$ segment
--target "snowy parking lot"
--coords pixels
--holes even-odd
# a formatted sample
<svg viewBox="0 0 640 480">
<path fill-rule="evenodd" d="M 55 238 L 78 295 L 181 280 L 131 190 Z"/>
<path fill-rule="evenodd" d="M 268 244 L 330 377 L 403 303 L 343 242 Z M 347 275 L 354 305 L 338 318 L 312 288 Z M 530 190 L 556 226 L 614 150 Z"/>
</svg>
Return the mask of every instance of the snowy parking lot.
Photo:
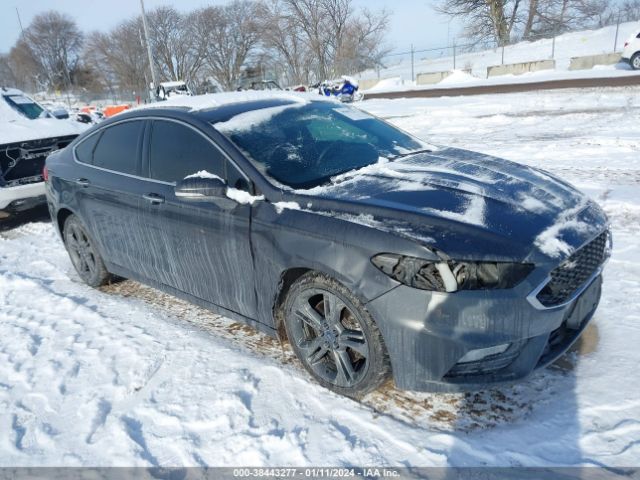
<svg viewBox="0 0 640 480">
<path fill-rule="evenodd" d="M 611 220 L 614 238 L 613 256 L 606 268 L 602 303 L 580 343 L 552 367 L 538 372 L 523 383 L 470 394 L 421 394 L 397 391 L 390 384 L 358 403 L 320 388 L 296 362 L 289 347 L 243 326 L 128 280 L 95 291 L 80 282 L 56 233 L 48 222 L 30 222 L 0 232 L 0 466 L 53 465 L 129 466 L 334 465 L 425 466 L 631 466 L 640 464 L 640 387 L 637 381 L 640 355 L 640 87 L 616 89 L 576 90 L 451 98 L 364 101 L 359 106 L 430 142 L 480 151 L 549 170 L 576 185 L 601 204 Z"/>
</svg>

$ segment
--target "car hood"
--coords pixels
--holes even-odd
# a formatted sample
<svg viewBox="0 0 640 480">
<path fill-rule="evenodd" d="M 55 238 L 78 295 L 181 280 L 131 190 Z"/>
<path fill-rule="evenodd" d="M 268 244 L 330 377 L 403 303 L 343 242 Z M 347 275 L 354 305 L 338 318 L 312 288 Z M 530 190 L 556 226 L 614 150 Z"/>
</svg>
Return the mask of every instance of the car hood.
<svg viewBox="0 0 640 480">
<path fill-rule="evenodd" d="M 39 139 L 58 137 L 64 136 L 77 135 L 86 130 L 87 126 L 70 119 L 62 120 L 51 118 L 44 118 L 30 119 L 21 115 L 10 107 L 3 98 L 0 98 L 0 145 L 34 140 Z"/>
<path fill-rule="evenodd" d="M 385 161 L 335 177 L 331 185 L 319 187 L 306 191 L 320 200 L 316 208 L 329 208 L 335 216 L 345 215 L 353 220 L 407 236 L 456 258 L 468 257 L 519 261 L 564 258 L 604 229 L 607 221 L 605 215 L 597 205 L 567 183 L 541 170 L 482 154 L 453 148 L 446 148 L 433 152 L 415 154 L 393 161 Z"/>
</svg>

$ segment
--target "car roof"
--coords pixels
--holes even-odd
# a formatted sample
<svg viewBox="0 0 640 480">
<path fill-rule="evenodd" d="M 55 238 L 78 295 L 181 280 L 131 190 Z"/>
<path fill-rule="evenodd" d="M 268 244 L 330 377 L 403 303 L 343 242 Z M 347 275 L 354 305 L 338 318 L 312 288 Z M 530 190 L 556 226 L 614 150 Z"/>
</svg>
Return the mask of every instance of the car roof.
<svg viewBox="0 0 640 480">
<path fill-rule="evenodd" d="M 25 95 L 23 94 L 25 93 L 20 90 L 13 88 L 1 87 L 0 90 L 0 94 L 4 96 L 21 95 Z"/>
<path fill-rule="evenodd" d="M 245 91 L 241 92 L 229 92 L 177 98 L 172 98 L 166 101 L 143 105 L 117 115 L 111 118 L 128 118 L 143 117 L 151 115 L 172 116 L 177 113 L 188 114 L 208 123 L 215 123 L 227 120 L 234 116 L 249 111 L 298 103 L 303 104 L 319 101 L 332 101 L 316 94 L 297 93 L 282 91 L 275 92 L 253 91 Z"/>
</svg>

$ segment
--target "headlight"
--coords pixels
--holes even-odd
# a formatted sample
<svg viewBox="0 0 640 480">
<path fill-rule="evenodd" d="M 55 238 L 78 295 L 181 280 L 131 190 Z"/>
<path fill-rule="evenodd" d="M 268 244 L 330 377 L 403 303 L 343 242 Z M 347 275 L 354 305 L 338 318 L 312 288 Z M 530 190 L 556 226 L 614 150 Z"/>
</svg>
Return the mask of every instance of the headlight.
<svg viewBox="0 0 640 480">
<path fill-rule="evenodd" d="M 534 268 L 532 264 L 501 262 L 434 261 L 387 253 L 374 256 L 371 260 L 374 265 L 388 276 L 403 284 L 415 288 L 443 292 L 454 292 L 460 290 L 475 290 L 506 289 L 513 288 L 523 280 Z"/>
</svg>

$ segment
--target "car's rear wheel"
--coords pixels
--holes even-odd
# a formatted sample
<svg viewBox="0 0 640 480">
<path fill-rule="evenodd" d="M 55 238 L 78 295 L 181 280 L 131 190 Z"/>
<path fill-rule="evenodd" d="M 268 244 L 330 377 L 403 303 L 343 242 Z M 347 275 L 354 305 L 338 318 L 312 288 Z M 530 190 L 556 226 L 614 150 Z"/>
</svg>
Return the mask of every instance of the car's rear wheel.
<svg viewBox="0 0 640 480">
<path fill-rule="evenodd" d="M 110 276 L 98 251 L 95 242 L 89 234 L 76 215 L 70 215 L 64 223 L 63 236 L 64 243 L 76 272 L 84 282 L 93 287 L 104 285 L 110 280 Z"/>
<path fill-rule="evenodd" d="M 630 63 L 633 69 L 636 70 L 640 70 L 640 52 L 636 52 L 632 57 Z"/>
<path fill-rule="evenodd" d="M 388 376 L 390 369 L 388 358 L 380 332 L 362 302 L 345 287 L 331 277 L 318 273 L 307 273 L 292 285 L 284 305 L 284 318 L 286 333 L 294 351 L 306 370 L 322 385 L 340 394 L 355 398 L 359 398 L 378 387 Z"/>
</svg>

